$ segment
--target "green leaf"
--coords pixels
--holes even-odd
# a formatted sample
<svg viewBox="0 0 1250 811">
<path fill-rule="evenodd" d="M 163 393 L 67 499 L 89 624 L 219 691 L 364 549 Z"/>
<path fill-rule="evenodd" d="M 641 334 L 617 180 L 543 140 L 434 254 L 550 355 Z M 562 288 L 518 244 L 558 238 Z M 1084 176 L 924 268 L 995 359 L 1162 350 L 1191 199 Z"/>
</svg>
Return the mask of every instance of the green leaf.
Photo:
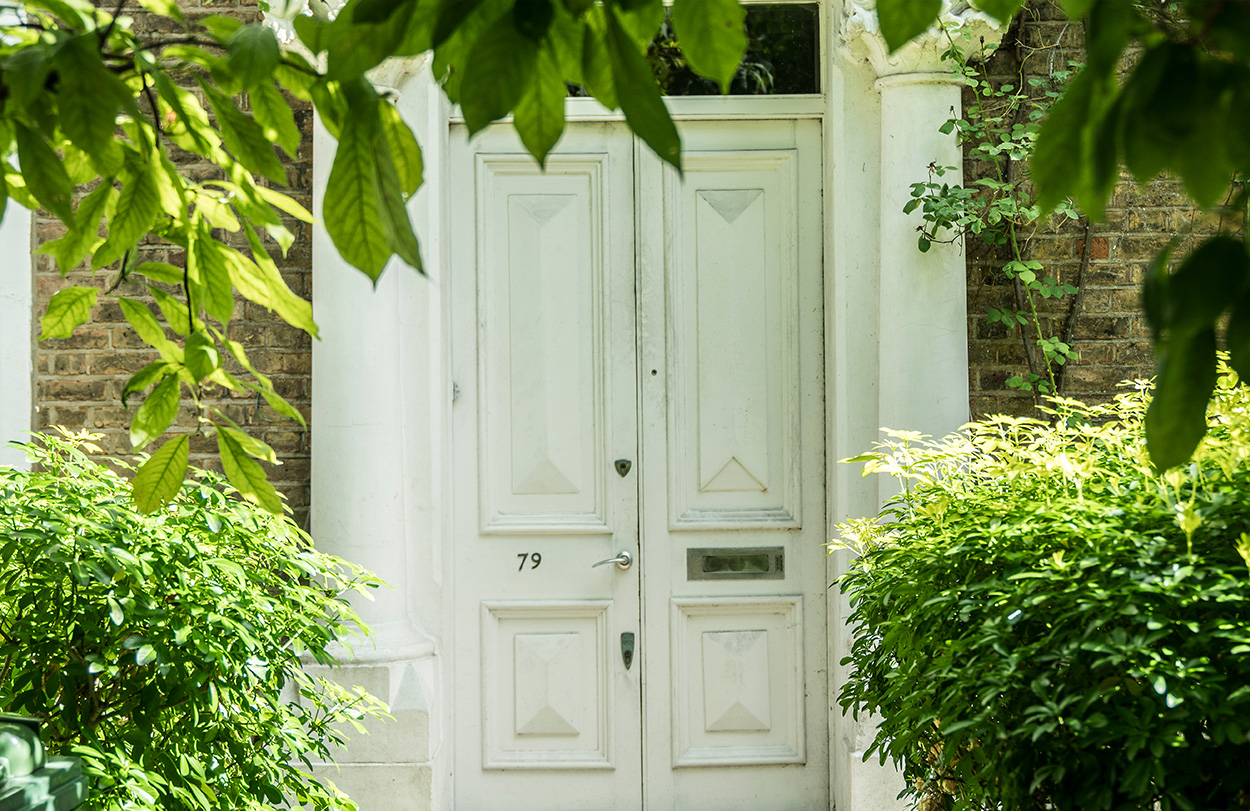
<svg viewBox="0 0 1250 811">
<path fill-rule="evenodd" d="M 936 23 L 942 7 L 942 0 L 877 0 L 877 13 L 881 32 L 891 52 L 896 51 L 913 38 L 923 33 Z"/>
<path fill-rule="evenodd" d="M 318 328 L 313 319 L 311 303 L 295 294 L 286 283 L 252 227 L 245 223 L 244 228 L 253 256 L 253 262 L 236 253 L 232 256 L 228 266 L 232 282 L 245 297 L 274 311 L 285 321 L 314 337 L 318 337 Z"/>
<path fill-rule="evenodd" d="M 196 318 L 194 326 L 187 307 L 183 302 L 161 289 L 150 284 L 146 286 L 156 301 L 170 328 L 180 335 L 188 335 L 191 330 L 202 328 L 202 323 Z"/>
<path fill-rule="evenodd" d="M 514 126 L 524 145 L 537 160 L 541 166 L 545 166 L 545 158 L 558 141 L 563 131 L 565 122 L 564 112 L 566 88 L 558 67 L 549 49 L 544 47 L 541 51 L 531 85 L 515 106 Z M 736 4 L 737 0 L 729 0 Z"/>
<path fill-rule="evenodd" d="M 157 180 L 152 167 L 136 157 L 128 161 L 122 176 L 122 189 L 115 208 L 115 212 L 109 223 L 108 238 L 94 253 L 92 264 L 97 269 L 113 263 L 137 245 L 138 241 L 150 232 L 157 217 L 160 213 L 160 200 Z"/>
<path fill-rule="evenodd" d="M 151 12 L 160 15 L 170 17 L 176 20 L 180 23 L 184 23 L 184 19 L 180 8 L 177 4 L 175 0 L 138 0 L 139 5 Z"/>
<path fill-rule="evenodd" d="M 51 255 L 54 259 L 62 276 L 74 269 L 104 242 L 104 238 L 99 236 L 98 229 L 102 219 L 112 215 L 117 198 L 117 192 L 111 183 L 102 182 L 79 203 L 75 217 L 77 227 L 69 230 L 59 239 L 44 243 L 35 253 Z"/>
<path fill-rule="evenodd" d="M 747 46 L 745 27 L 746 11 L 737 0 L 675 0 L 672 12 L 673 27 L 682 52 L 695 72 L 719 82 L 723 94 L 727 94 Z"/>
<path fill-rule="evenodd" d="M 286 173 L 261 125 L 238 109 L 231 100 L 201 77 L 199 82 L 216 116 L 222 139 L 227 149 L 247 170 L 261 175 L 283 185 L 287 184 Z"/>
<path fill-rule="evenodd" d="M 680 139 L 676 128 L 665 106 L 658 86 L 647 63 L 635 46 L 612 10 L 608 8 L 606 41 L 614 82 L 622 109 L 630 127 L 657 155 L 680 171 Z"/>
<path fill-rule="evenodd" d="M 1229 354 L 1229 364 L 1243 381 L 1250 382 L 1250 293 L 1246 293 L 1233 306 L 1226 330 L 1226 342 Z"/>
<path fill-rule="evenodd" d="M 130 442 L 135 451 L 140 450 L 150 442 L 158 438 L 167 430 L 177 416 L 181 393 L 181 385 L 177 377 L 167 377 L 151 392 L 137 410 L 130 427 Z"/>
<path fill-rule="evenodd" d="M 1207 404 L 1217 380 L 1216 342 L 1214 328 L 1208 328 L 1195 333 L 1169 338 L 1158 354 L 1155 391 L 1145 419 L 1146 446 L 1155 469 L 1162 471 L 1188 461 L 1207 430 L 1206 414 Z"/>
<path fill-rule="evenodd" d="M 275 86 L 270 82 L 262 82 L 251 88 L 250 95 L 254 119 L 261 126 L 266 138 L 279 145 L 290 158 L 296 159 L 301 139 L 301 135 L 292 110 Z"/>
<path fill-rule="evenodd" d="M 143 666 L 155 660 L 157 656 L 155 649 L 150 645 L 145 644 L 138 648 L 135 655 L 135 661 L 137 666 Z"/>
<path fill-rule="evenodd" d="M 189 455 L 189 438 L 184 434 L 168 441 L 149 458 L 137 471 L 133 481 L 134 500 L 139 511 L 145 514 L 151 513 L 169 501 L 178 491 L 187 471 Z"/>
<path fill-rule="evenodd" d="M 398 175 L 401 189 L 405 196 L 413 194 L 422 184 L 423 167 L 422 154 L 418 143 L 402 117 L 392 104 L 386 101 L 379 101 L 379 108 L 382 130 Z M 561 84 L 562 101 L 565 87 Z"/>
<path fill-rule="evenodd" d="M 532 81 L 538 54 L 538 44 L 515 28 L 510 17 L 505 16 L 485 31 L 475 44 L 468 58 L 460 88 L 459 99 L 470 134 L 476 133 L 493 121 L 506 116 L 518 102 Z"/>
<path fill-rule="evenodd" d="M 36 45 L 26 45 L 7 56 L 2 60 L 3 70 L 0 74 L 4 84 L 9 89 L 11 102 L 21 108 L 29 107 L 45 92 L 47 79 L 52 66 L 49 48 Z"/>
<path fill-rule="evenodd" d="M 324 34 L 324 42 L 328 52 L 326 76 L 334 81 L 349 81 L 362 77 L 365 72 L 380 64 L 394 53 L 404 38 L 416 3 L 387 0 L 371 3 L 367 1 L 352 4 L 348 13 L 339 13 Z"/>
<path fill-rule="evenodd" d="M 603 7 L 595 6 L 587 11 L 584 29 L 582 50 L 583 58 L 582 71 L 584 83 L 588 90 L 602 105 L 611 110 L 615 110 L 619 105 L 618 94 L 613 75 L 613 70 L 607 47 L 607 16 Z"/>
<path fill-rule="evenodd" d="M 1250 276 L 1250 259 L 1247 255 L 1245 246 L 1240 240 L 1227 236 L 1218 236 L 1205 241 L 1187 257 L 1175 273 L 1167 281 L 1166 296 L 1163 300 L 1163 326 L 1169 340 L 1211 328 L 1220 314 L 1228 307 L 1229 303 L 1240 298 Z"/>
<path fill-rule="evenodd" d="M 393 253 L 382 227 L 377 189 L 375 143 L 356 116 L 345 120 L 323 199 L 324 211 L 323 217 L 327 231 L 343 259 L 376 281 Z"/>
<path fill-rule="evenodd" d="M 227 63 L 234 76 L 238 78 L 244 89 L 250 89 L 262 83 L 268 83 L 281 58 L 280 47 L 274 32 L 269 28 L 260 24 L 242 26 L 230 36 L 227 46 L 228 54 Z"/>
<path fill-rule="evenodd" d="M 1009 23 L 1024 5 L 1023 0 L 974 0 L 974 5 L 981 10 L 1003 23 Z"/>
<path fill-rule="evenodd" d="M 130 298 L 120 297 L 118 302 L 125 318 L 142 340 L 157 349 L 163 360 L 169 363 L 181 364 L 183 360 L 182 350 L 166 337 L 164 331 L 150 311 L 142 304 Z"/>
<path fill-rule="evenodd" d="M 449 2 L 445 0 L 441 5 L 433 27 L 431 47 L 436 48 L 458 31 L 467 17 L 483 4 L 483 0 L 453 0 Z"/>
<path fill-rule="evenodd" d="M 94 34 L 84 34 L 66 41 L 58 51 L 54 60 L 61 78 L 59 103 L 63 110 L 72 110 L 72 114 L 59 116 L 59 124 L 66 137 L 89 157 L 100 174 L 107 177 L 121 169 L 123 154 L 115 139 L 118 109 L 135 110 L 130 89 L 104 63 L 100 56 L 98 37 Z"/>
<path fill-rule="evenodd" d="M 14 126 L 19 159 L 23 175 L 31 193 L 43 207 L 49 210 L 71 229 L 76 225 L 72 206 L 73 187 L 61 160 L 41 134 L 16 121 Z"/>
<path fill-rule="evenodd" d="M 132 273 L 142 275 L 154 281 L 169 284 L 182 284 L 184 273 L 183 269 L 167 263 L 157 262 L 145 262 L 138 265 L 133 269 Z"/>
<path fill-rule="evenodd" d="M 1090 12 L 1095 0 L 1061 0 L 1061 5 L 1065 13 L 1073 20 L 1078 20 L 1083 18 Z"/>
<path fill-rule="evenodd" d="M 262 441 L 251 436 L 239 429 L 225 426 L 218 426 L 217 431 L 226 433 L 244 452 L 250 456 L 275 465 L 281 465 L 272 447 Z"/>
<path fill-rule="evenodd" d="M 1066 197 L 1073 196 L 1090 215 L 1096 217 L 1101 211 L 1106 197 L 1099 197 L 1105 190 L 1093 174 L 1093 146 L 1095 135 L 1106 111 L 1107 95 L 1113 87 L 1113 81 L 1085 69 L 1073 79 L 1064 94 L 1054 105 L 1038 136 L 1031 162 L 1033 178 L 1038 187 L 1038 206 L 1043 211 L 1050 211 Z"/>
<path fill-rule="evenodd" d="M 49 301 L 46 313 L 41 320 L 41 331 L 38 340 L 70 337 L 75 329 L 89 319 L 91 309 L 96 303 L 98 292 L 96 287 L 76 286 L 63 289 L 55 293 Z"/>
<path fill-rule="evenodd" d="M 184 348 L 185 362 L 188 369 L 197 382 L 206 378 L 220 367 L 220 356 L 213 340 L 207 333 L 198 329 L 189 336 Z"/>
<path fill-rule="evenodd" d="M 219 429 L 217 433 L 217 442 L 223 469 L 227 477 L 245 499 L 274 514 L 282 514 L 282 502 L 276 491 L 268 481 L 261 466 L 248 456 L 240 444 L 227 433 Z"/>
<path fill-rule="evenodd" d="M 232 249 L 214 240 L 205 222 L 200 224 L 197 229 L 188 233 L 187 267 L 188 277 L 192 282 L 193 304 L 204 309 L 208 315 L 223 324 L 229 323 L 234 307 L 230 262 Z"/>
<path fill-rule="evenodd" d="M 308 210 L 288 196 L 272 189 L 257 186 L 255 190 L 262 200 L 298 220 L 308 223 L 314 223 L 314 218 Z"/>
<path fill-rule="evenodd" d="M 121 394 L 121 400 L 123 408 L 127 408 L 127 400 L 129 396 L 144 389 L 161 380 L 174 371 L 171 365 L 163 361 L 159 361 L 150 364 L 134 374 L 127 382 Z"/>
</svg>

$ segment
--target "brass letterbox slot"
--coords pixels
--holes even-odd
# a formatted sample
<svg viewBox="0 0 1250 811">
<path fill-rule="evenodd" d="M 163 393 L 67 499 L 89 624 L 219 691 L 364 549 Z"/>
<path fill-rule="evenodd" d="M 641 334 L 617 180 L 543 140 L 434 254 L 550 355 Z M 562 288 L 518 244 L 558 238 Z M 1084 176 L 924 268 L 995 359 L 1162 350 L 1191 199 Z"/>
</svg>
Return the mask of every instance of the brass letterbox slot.
<svg viewBox="0 0 1250 811">
<path fill-rule="evenodd" d="M 691 548 L 687 550 L 687 578 L 691 581 L 734 580 L 784 580 L 784 549 L 780 547 L 731 547 L 727 548 Z"/>
</svg>

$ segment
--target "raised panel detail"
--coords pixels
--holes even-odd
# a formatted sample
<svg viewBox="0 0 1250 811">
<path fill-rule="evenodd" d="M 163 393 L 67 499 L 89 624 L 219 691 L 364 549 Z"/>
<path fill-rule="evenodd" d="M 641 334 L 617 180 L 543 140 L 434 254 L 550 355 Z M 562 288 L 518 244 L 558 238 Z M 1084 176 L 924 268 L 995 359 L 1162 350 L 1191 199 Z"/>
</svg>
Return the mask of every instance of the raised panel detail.
<svg viewBox="0 0 1250 811">
<path fill-rule="evenodd" d="M 709 631 L 702 634 L 705 720 L 705 729 L 710 732 L 729 731 L 768 731 L 771 727 L 771 696 L 769 672 L 768 633 L 765 629 L 740 631 Z"/>
<path fill-rule="evenodd" d="M 573 632 L 556 633 L 518 634 L 514 637 L 515 657 L 514 679 L 516 696 L 515 719 L 515 735 L 577 735 L 580 731 L 581 698 L 580 691 L 583 680 L 579 672 L 581 635 Z"/>
<path fill-rule="evenodd" d="M 750 598 L 673 598 L 671 615 L 674 767 L 805 763 L 805 733 L 801 596 Z"/>
<path fill-rule="evenodd" d="M 482 526 L 485 533 L 607 533 L 605 402 L 604 243 L 606 232 L 602 156 L 552 156 L 545 174 L 517 155 L 478 155 L 478 266 L 480 425 L 479 460 Z"/>
<path fill-rule="evenodd" d="M 684 184 L 670 178 L 665 185 L 665 210 L 673 230 L 666 258 L 667 284 L 674 311 L 669 367 L 670 413 L 670 525 L 673 529 L 750 528 L 791 528 L 800 527 L 797 437 L 800 389 L 795 154 L 791 150 L 707 153 L 687 156 Z"/>
<path fill-rule="evenodd" d="M 482 622 L 483 734 L 483 763 L 485 769 L 612 769 L 608 742 L 610 738 L 610 707 L 607 632 L 608 601 L 483 602 Z"/>
</svg>

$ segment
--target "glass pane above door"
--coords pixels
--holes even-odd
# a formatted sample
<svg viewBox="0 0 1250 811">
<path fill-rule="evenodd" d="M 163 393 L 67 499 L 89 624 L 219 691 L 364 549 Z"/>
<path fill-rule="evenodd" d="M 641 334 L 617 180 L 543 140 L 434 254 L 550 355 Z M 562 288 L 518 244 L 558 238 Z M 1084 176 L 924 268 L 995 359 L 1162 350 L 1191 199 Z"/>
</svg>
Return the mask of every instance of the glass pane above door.
<svg viewBox="0 0 1250 811">
<path fill-rule="evenodd" d="M 743 62 L 731 83 L 729 94 L 737 96 L 764 95 L 810 95 L 819 93 L 819 6 L 814 3 L 769 3 L 748 5 L 746 21 L 748 44 Z M 647 58 L 665 96 L 719 96 L 722 92 L 718 83 L 700 76 L 690 69 L 682 55 L 670 21 L 668 17 L 649 47 Z M 571 85 L 569 96 L 587 96 L 586 89 Z"/>
</svg>

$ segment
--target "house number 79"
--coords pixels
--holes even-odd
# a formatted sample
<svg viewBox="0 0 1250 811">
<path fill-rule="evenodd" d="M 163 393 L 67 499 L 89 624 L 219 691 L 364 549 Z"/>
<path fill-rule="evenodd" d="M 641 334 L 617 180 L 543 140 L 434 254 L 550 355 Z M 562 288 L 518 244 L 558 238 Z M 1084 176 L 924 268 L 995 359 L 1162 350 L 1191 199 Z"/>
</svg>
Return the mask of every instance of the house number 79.
<svg viewBox="0 0 1250 811">
<path fill-rule="evenodd" d="M 541 564 L 542 558 L 541 553 L 519 553 L 517 556 L 520 560 L 518 572 L 524 570 L 527 561 L 531 563 L 530 568 L 535 570 Z"/>
</svg>

